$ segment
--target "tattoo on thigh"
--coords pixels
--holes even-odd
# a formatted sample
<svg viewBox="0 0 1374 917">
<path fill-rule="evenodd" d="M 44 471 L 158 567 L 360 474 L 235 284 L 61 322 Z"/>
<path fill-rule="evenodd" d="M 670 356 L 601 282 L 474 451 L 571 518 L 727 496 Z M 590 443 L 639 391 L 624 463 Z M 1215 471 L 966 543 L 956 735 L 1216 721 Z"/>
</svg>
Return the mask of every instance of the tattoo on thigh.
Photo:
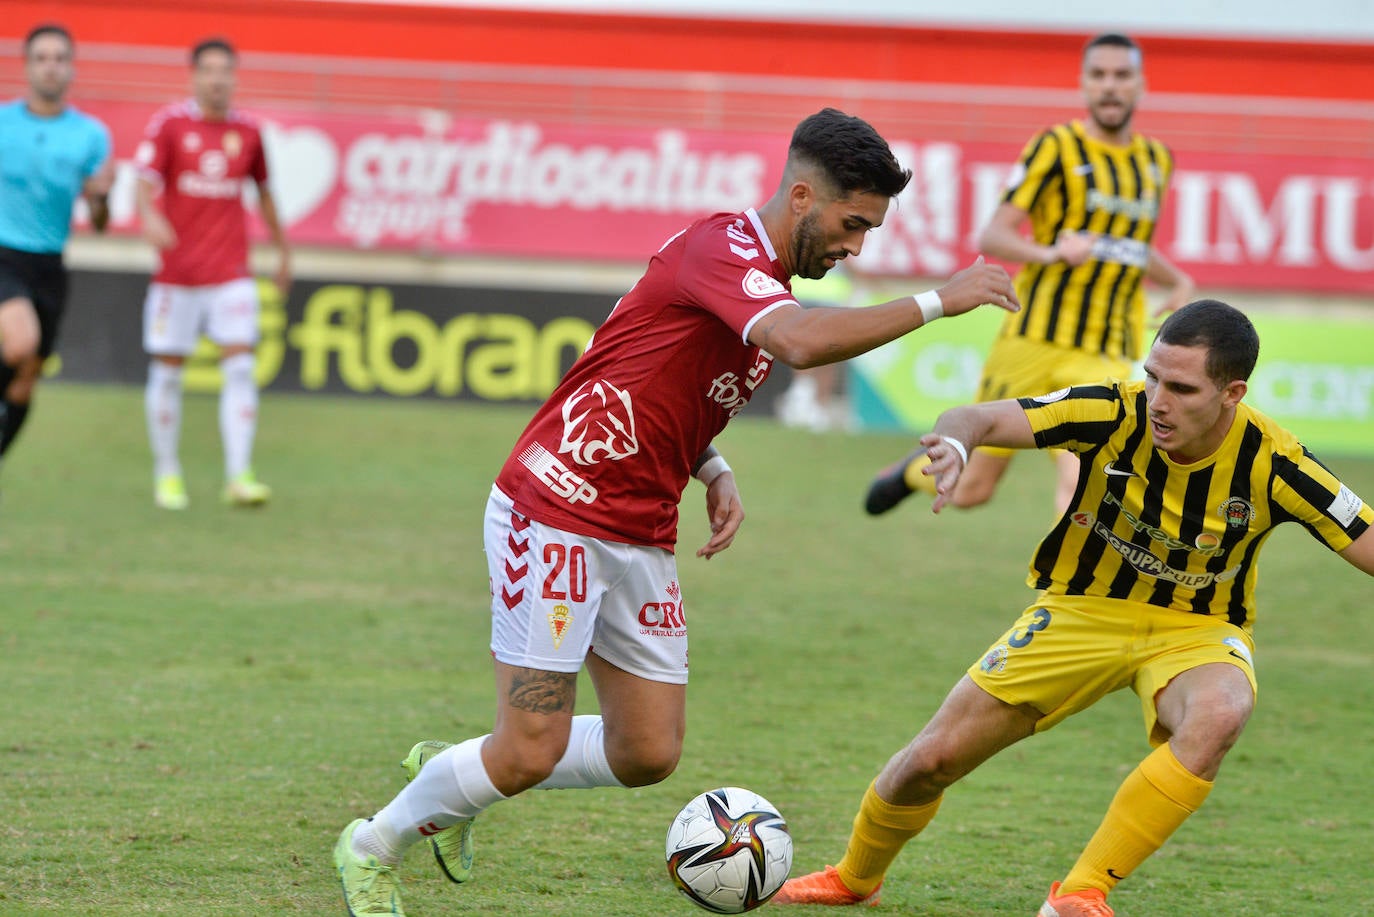
<svg viewBox="0 0 1374 917">
<path fill-rule="evenodd" d="M 561 673 L 525 668 L 518 671 L 513 677 L 509 693 L 509 700 L 512 708 L 537 713 L 553 713 L 573 710 L 575 698 L 577 677 L 576 673 Z"/>
</svg>

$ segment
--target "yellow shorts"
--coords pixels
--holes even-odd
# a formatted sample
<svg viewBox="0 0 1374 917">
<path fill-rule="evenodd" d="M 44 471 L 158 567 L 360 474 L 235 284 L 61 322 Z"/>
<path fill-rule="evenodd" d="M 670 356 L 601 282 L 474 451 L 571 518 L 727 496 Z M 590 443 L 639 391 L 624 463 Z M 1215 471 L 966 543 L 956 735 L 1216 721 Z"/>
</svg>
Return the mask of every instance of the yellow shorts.
<svg viewBox="0 0 1374 917">
<path fill-rule="evenodd" d="M 1090 353 L 1023 337 L 999 337 L 994 343 L 984 363 L 977 398 L 979 402 L 1041 395 L 1074 385 L 1111 378 L 1127 379 L 1133 367 L 1126 359 Z M 1015 450 L 991 447 L 979 447 L 991 455 L 1010 456 Z"/>
<path fill-rule="evenodd" d="M 996 698 L 1013 705 L 1029 704 L 1044 714 L 1036 729 L 1044 732 L 1074 713 L 1087 709 L 1107 694 L 1129 686 L 1140 698 L 1150 744 L 1160 745 L 1169 737 L 1158 725 L 1154 698 L 1175 676 L 1206 663 L 1225 662 L 1242 669 L 1257 695 L 1253 658 L 1254 646 L 1251 634 L 1221 618 L 1173 611 L 1142 603 L 1080 596 L 1042 595 L 968 672 L 973 681 Z"/>
</svg>

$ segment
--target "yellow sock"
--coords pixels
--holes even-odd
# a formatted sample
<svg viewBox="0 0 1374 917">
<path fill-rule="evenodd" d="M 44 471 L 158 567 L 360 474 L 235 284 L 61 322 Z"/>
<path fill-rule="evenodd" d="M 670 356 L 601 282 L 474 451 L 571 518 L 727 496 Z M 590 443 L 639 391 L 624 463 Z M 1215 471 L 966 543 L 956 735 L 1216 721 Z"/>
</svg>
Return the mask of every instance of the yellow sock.
<svg viewBox="0 0 1374 917">
<path fill-rule="evenodd" d="M 1126 779 L 1118 790 L 1102 822 L 1061 886 L 1065 892 L 1095 887 L 1106 893 L 1156 851 L 1183 822 L 1201 806 L 1214 784 L 1187 771 L 1166 743 L 1154 750 Z"/>
<path fill-rule="evenodd" d="M 928 457 L 923 451 L 919 456 L 907 464 L 903 471 L 903 478 L 907 486 L 914 491 L 932 494 L 936 493 L 936 478 L 923 474 L 923 469 L 932 463 Z"/>
<path fill-rule="evenodd" d="M 844 885 L 859 896 L 867 896 L 881 884 L 888 868 L 906 842 L 923 830 L 936 815 L 941 799 L 919 806 L 898 806 L 886 802 L 879 797 L 875 788 L 876 781 L 868 787 L 855 818 L 846 851 L 836 867 Z"/>
</svg>

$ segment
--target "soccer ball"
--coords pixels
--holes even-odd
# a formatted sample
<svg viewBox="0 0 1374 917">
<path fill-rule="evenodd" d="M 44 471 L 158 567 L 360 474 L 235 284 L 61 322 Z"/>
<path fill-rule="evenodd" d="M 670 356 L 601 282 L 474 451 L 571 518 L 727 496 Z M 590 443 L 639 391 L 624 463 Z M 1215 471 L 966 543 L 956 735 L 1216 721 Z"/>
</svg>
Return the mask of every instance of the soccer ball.
<svg viewBox="0 0 1374 917">
<path fill-rule="evenodd" d="M 666 840 L 667 871 L 675 885 L 690 901 L 714 913 L 735 914 L 752 910 L 767 901 L 781 888 L 792 867 L 793 845 L 786 822 L 774 806 L 755 792 L 736 787 L 724 787 L 700 794 L 684 806 L 669 827 Z"/>
</svg>

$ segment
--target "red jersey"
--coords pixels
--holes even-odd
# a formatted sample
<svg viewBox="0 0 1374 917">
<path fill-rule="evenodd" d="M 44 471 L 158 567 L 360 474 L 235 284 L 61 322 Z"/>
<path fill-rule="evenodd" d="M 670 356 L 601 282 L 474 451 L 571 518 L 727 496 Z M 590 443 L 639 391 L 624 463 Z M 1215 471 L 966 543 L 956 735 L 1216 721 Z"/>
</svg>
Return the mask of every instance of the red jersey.
<svg viewBox="0 0 1374 917">
<path fill-rule="evenodd" d="M 174 285 L 202 285 L 217 284 L 248 276 L 247 218 L 242 196 L 245 179 L 266 184 L 268 171 L 261 133 L 255 121 L 233 110 L 224 120 L 208 120 L 194 100 L 163 107 L 150 121 L 136 156 L 141 176 L 161 184 L 163 209 L 178 237 L 174 247 L 161 251 L 161 264 L 153 280 Z"/>
<path fill-rule="evenodd" d="M 766 313 L 796 300 L 757 214 L 752 210 L 737 214 L 717 214 L 697 222 L 668 241 L 652 259 L 643 277 L 616 305 L 581 356 L 531 420 L 497 478 L 496 485 L 513 500 L 516 511 L 560 529 L 607 540 L 675 549 L 679 504 L 694 462 L 770 373 L 773 357 L 745 340 L 754 323 Z"/>
</svg>

